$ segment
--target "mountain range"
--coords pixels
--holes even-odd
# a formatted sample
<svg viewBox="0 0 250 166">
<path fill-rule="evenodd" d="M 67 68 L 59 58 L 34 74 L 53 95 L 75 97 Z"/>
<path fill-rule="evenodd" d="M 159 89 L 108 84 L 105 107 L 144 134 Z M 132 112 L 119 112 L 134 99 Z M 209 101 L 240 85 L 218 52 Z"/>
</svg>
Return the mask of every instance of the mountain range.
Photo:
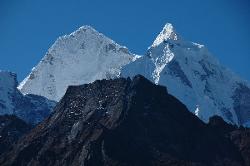
<svg viewBox="0 0 250 166">
<path fill-rule="evenodd" d="M 205 122 L 208 122 L 209 118 L 214 115 L 220 116 L 226 121 L 233 124 L 246 126 L 250 126 L 250 86 L 248 81 L 242 79 L 228 69 L 222 66 L 218 61 L 208 50 L 204 45 L 191 42 L 185 40 L 177 33 L 172 24 L 167 23 L 147 51 L 145 55 L 137 55 L 132 53 L 125 47 L 118 44 L 112 40 L 106 37 L 89 26 L 83 26 L 71 34 L 58 38 L 48 51 L 42 60 L 34 67 L 29 75 L 19 84 L 18 88 L 24 95 L 28 94 L 32 94 L 45 97 L 50 100 L 58 102 L 65 93 L 68 85 L 79 85 L 92 82 L 101 79 L 109 79 L 121 77 L 132 77 L 138 74 L 142 75 L 154 83 L 168 87 L 169 93 L 173 95 L 186 105 L 189 110 Z"/>
<path fill-rule="evenodd" d="M 15 73 L 0 70 L 0 165 L 7 166 L 59 166 L 63 165 L 82 166 L 102 165 L 107 166 L 128 166 L 132 165 L 163 166 L 250 166 L 250 103 L 250 84 L 220 64 L 204 45 L 199 44 L 185 40 L 178 34 L 172 24 L 167 23 L 144 55 L 138 55 L 130 52 L 128 48 L 117 43 L 89 26 L 84 26 L 72 33 L 58 38 L 42 59 L 19 85 Z"/>
</svg>

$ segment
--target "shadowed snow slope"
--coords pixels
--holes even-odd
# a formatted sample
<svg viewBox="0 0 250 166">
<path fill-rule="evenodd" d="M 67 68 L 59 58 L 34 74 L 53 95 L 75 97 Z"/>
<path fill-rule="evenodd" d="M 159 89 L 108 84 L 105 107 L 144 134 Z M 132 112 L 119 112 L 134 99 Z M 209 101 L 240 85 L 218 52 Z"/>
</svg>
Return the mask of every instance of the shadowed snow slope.
<svg viewBox="0 0 250 166">
<path fill-rule="evenodd" d="M 55 102 L 49 100 L 44 97 L 30 94 L 28 95 L 23 95 L 17 88 L 17 84 L 16 74 L 10 72 L 0 71 L 0 115 L 10 114 L 14 114 L 28 123 L 32 124 L 36 124 L 43 120 L 43 119 L 49 115 L 55 105 Z"/>
</svg>

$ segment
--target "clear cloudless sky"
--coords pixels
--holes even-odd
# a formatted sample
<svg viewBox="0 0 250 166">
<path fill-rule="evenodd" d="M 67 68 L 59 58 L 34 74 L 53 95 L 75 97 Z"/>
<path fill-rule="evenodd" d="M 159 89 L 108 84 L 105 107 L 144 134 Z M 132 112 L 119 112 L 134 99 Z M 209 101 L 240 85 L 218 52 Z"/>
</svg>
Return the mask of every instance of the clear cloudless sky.
<svg viewBox="0 0 250 166">
<path fill-rule="evenodd" d="M 184 39 L 203 44 L 217 57 L 222 64 L 237 73 L 245 79 L 250 80 L 250 0 L 0 0 L 0 70 L 14 71 L 18 76 L 20 82 L 40 60 L 45 54 L 48 49 L 59 36 L 70 33 L 83 25 L 90 25 L 118 43 L 129 48 L 131 52 L 139 54 L 144 54 L 166 22 L 172 23 L 177 31 Z"/>
</svg>

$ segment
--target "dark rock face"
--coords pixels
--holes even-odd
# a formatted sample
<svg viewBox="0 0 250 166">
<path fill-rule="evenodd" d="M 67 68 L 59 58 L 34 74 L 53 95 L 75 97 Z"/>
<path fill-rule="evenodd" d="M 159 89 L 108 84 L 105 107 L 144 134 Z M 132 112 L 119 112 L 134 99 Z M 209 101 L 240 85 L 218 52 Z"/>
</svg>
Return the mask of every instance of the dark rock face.
<svg viewBox="0 0 250 166">
<path fill-rule="evenodd" d="M 237 149 L 241 154 L 243 161 L 244 159 L 244 164 L 242 165 L 250 166 L 250 130 L 249 128 L 245 128 L 241 126 L 240 128 L 235 128 L 237 127 L 226 123 L 221 117 L 215 116 L 211 118 L 208 124 L 208 125 L 215 133 L 219 134 L 223 134 L 225 138 L 230 138 L 231 142 L 234 144 Z"/>
<path fill-rule="evenodd" d="M 185 106 L 179 101 L 168 93 L 165 87 L 155 85 L 141 76 L 136 76 L 133 80 L 121 78 L 112 80 L 95 81 L 94 83 L 80 86 L 73 86 L 69 87 L 65 95 L 55 108 L 54 112 L 50 117 L 40 124 L 22 139 L 18 143 L 12 151 L 4 155 L 0 160 L 0 165 L 33 165 L 55 166 L 70 165 L 76 166 L 81 165 L 89 166 L 96 165 L 120 165 L 124 166 L 137 165 L 155 165 L 184 166 L 182 165 L 208 166 L 215 165 L 220 166 L 224 165 L 231 166 L 250 165 L 243 155 L 250 156 L 247 150 L 242 153 L 238 147 L 245 143 L 234 143 L 228 135 L 235 127 L 229 129 L 224 132 L 224 127 L 220 130 L 216 130 L 224 123 L 215 118 L 209 125 L 205 124 L 187 110 Z"/>
<path fill-rule="evenodd" d="M 233 94 L 232 98 L 234 101 L 234 108 L 239 121 L 240 125 L 242 125 L 247 122 L 250 118 L 250 90 L 246 85 L 239 83 L 237 87 L 234 92 L 234 96 Z"/>
<path fill-rule="evenodd" d="M 0 156 L 5 152 L 6 152 L 11 149 L 11 147 L 18 139 L 29 131 L 31 130 L 32 126 L 29 125 L 22 120 L 17 117 L 13 115 L 2 115 L 4 116 L 0 116 Z"/>
<path fill-rule="evenodd" d="M 216 74 L 216 70 L 214 68 L 213 70 L 213 65 L 209 63 L 207 63 L 203 60 L 202 60 L 198 62 L 200 63 L 199 64 L 202 66 L 203 70 L 206 74 L 207 75 L 202 75 L 201 79 L 203 80 L 207 78 L 208 77 L 210 77 Z"/>
<path fill-rule="evenodd" d="M 250 129 L 242 128 L 238 130 L 236 130 L 231 132 L 230 137 L 231 135 L 231 139 L 238 148 L 241 153 L 242 157 L 243 158 L 245 163 L 247 164 L 245 165 L 250 165 Z"/>
</svg>

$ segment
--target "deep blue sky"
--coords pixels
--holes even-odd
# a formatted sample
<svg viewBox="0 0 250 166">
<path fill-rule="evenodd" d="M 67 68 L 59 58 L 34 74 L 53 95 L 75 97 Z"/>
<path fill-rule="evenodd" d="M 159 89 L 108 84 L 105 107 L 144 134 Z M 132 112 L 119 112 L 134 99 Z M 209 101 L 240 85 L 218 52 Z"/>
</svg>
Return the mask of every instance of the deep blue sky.
<svg viewBox="0 0 250 166">
<path fill-rule="evenodd" d="M 133 53 L 144 54 L 166 22 L 171 22 L 175 27 L 177 31 L 183 38 L 206 45 L 210 51 L 219 59 L 221 63 L 242 76 L 244 78 L 250 80 L 250 4 L 249 0 L 158 0 L 128 0 L 124 1 L 118 0 L 25 0 L 0 0 L 0 69 L 5 70 L 9 70 L 17 73 L 20 81 L 30 72 L 32 66 L 36 65 L 59 35 L 68 34 L 82 25 L 90 25 L 107 36 L 119 43 L 128 47 Z"/>
</svg>

